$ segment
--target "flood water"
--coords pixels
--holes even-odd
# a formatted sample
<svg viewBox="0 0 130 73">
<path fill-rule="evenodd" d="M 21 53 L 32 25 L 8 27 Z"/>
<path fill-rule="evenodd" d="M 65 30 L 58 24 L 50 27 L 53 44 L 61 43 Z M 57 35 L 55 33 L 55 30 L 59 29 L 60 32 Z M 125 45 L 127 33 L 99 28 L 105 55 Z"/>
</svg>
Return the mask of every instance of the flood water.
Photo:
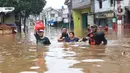
<svg viewBox="0 0 130 73">
<path fill-rule="evenodd" d="M 130 30 L 125 30 L 125 33 L 121 33 L 123 34 L 121 36 L 117 36 L 117 34 L 111 31 L 105 34 L 108 40 L 108 45 L 104 46 L 103 45 L 97 46 L 91 46 L 87 44 L 89 43 L 84 43 L 80 42 L 76 43 L 59 43 L 56 41 L 57 37 L 60 32 L 60 29 L 56 29 L 52 27 L 50 28 L 48 28 L 45 33 L 49 38 L 50 39 L 52 44 L 50 46 L 36 45 L 35 42 L 35 37 L 33 36 L 33 32 L 31 29 L 28 34 L 6 35 L 0 35 L 0 73 L 130 73 Z"/>
</svg>

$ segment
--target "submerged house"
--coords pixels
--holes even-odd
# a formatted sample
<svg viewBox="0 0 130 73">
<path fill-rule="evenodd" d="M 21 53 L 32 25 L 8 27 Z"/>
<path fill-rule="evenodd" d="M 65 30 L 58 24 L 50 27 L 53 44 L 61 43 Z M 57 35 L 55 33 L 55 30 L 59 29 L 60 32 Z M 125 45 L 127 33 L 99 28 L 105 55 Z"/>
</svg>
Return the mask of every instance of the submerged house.
<svg viewBox="0 0 130 73">
<path fill-rule="evenodd" d="M 16 9 L 13 7 L 0 7 L 0 34 L 9 34 L 14 33 L 15 28 L 16 30 L 15 17 L 13 11 Z"/>
</svg>

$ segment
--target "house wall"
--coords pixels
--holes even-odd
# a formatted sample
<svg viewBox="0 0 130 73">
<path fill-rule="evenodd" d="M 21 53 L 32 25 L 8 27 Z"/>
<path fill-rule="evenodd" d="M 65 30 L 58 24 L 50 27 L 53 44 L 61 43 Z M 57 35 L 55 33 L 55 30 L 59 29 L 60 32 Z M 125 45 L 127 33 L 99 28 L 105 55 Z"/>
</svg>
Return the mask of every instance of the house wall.
<svg viewBox="0 0 130 73">
<path fill-rule="evenodd" d="M 86 8 L 87 5 L 91 4 L 91 2 L 90 4 L 91 0 L 72 0 L 72 9 L 77 9 L 82 8 L 82 9 Z"/>
<path fill-rule="evenodd" d="M 84 13 L 88 13 L 90 10 L 90 8 L 85 8 L 87 9 L 78 10 L 74 10 L 72 11 L 73 13 L 74 27 L 74 31 L 77 36 L 82 37 L 84 32 L 83 31 L 84 25 L 81 23 L 83 23 L 82 18 L 82 14 Z M 86 19 L 86 21 L 87 21 L 87 20 Z"/>
<path fill-rule="evenodd" d="M 11 15 L 10 16 L 10 17 L 5 18 L 4 23 L 7 24 L 15 24 L 15 18 L 13 14 Z"/>
<path fill-rule="evenodd" d="M 99 2 L 96 0 L 95 1 L 95 11 L 94 9 L 95 13 L 108 11 L 112 10 L 112 7 L 110 5 L 110 0 L 107 0 L 103 1 L 102 6 L 102 8 L 99 8 Z"/>
<path fill-rule="evenodd" d="M 47 20 L 47 21 L 51 21 L 52 20 L 56 21 L 56 19 L 59 15 L 58 12 L 54 11 L 48 11 L 46 16 Z M 50 15 L 54 14 L 54 17 L 53 17 Z"/>
</svg>

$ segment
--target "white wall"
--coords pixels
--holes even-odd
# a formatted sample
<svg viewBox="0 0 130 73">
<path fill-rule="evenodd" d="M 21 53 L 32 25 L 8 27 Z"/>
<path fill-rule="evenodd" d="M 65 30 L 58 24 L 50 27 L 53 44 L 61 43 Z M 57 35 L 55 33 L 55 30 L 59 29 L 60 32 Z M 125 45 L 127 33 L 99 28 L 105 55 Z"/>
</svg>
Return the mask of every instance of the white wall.
<svg viewBox="0 0 130 73">
<path fill-rule="evenodd" d="M 49 13 L 48 11 L 46 15 L 47 21 L 51 21 L 52 20 L 56 21 L 58 16 L 59 16 L 57 11 L 49 11 Z M 51 17 L 51 14 L 54 14 L 54 17 Z"/>
<path fill-rule="evenodd" d="M 64 9 L 63 12 L 63 14 L 68 14 L 69 12 L 69 10 L 68 9 Z"/>
<path fill-rule="evenodd" d="M 94 19 L 93 15 L 88 15 L 88 24 L 90 24 L 90 26 L 94 25 L 94 21 L 93 17 Z"/>
<path fill-rule="evenodd" d="M 99 7 L 99 2 L 96 0 L 95 1 L 95 13 L 107 11 L 114 10 L 114 9 L 113 5 L 111 8 L 110 4 L 110 0 L 103 1 L 102 5 L 103 3 L 101 10 Z M 130 0 L 124 0 L 120 2 L 122 6 L 130 6 Z M 115 10 L 117 10 L 117 1 L 115 4 Z"/>
<path fill-rule="evenodd" d="M 103 1 L 101 10 L 99 7 L 99 2 L 96 0 L 95 1 L 95 13 L 100 12 L 102 12 L 112 10 L 112 7 L 110 5 L 110 1 L 109 0 Z"/>
<path fill-rule="evenodd" d="M 123 2 L 125 6 L 130 6 L 130 0 L 124 0 Z"/>
</svg>

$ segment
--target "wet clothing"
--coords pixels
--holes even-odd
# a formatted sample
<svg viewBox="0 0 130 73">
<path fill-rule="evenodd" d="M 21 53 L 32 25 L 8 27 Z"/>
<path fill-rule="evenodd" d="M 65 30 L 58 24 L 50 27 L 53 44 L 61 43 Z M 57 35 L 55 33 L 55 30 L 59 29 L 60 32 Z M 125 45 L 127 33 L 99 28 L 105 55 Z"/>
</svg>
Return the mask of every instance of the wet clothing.
<svg viewBox="0 0 130 73">
<path fill-rule="evenodd" d="M 79 38 L 75 38 L 71 40 L 70 38 L 66 38 L 65 41 L 66 42 L 78 42 L 79 40 Z"/>
<path fill-rule="evenodd" d="M 51 44 L 50 40 L 46 37 L 40 38 L 40 37 L 37 33 L 35 34 L 34 35 L 36 39 L 36 43 L 38 44 L 39 43 L 44 45 L 48 45 Z"/>
<path fill-rule="evenodd" d="M 65 37 L 63 38 L 68 38 L 69 37 L 68 33 L 62 33 L 62 37 L 61 38 L 62 38 Z"/>
<path fill-rule="evenodd" d="M 107 41 L 105 37 L 105 33 L 103 32 L 95 32 L 97 33 L 92 33 L 88 34 L 88 37 L 90 37 L 89 42 L 90 45 L 99 45 L 103 42 L 104 45 L 108 44 L 107 43 Z"/>
</svg>

